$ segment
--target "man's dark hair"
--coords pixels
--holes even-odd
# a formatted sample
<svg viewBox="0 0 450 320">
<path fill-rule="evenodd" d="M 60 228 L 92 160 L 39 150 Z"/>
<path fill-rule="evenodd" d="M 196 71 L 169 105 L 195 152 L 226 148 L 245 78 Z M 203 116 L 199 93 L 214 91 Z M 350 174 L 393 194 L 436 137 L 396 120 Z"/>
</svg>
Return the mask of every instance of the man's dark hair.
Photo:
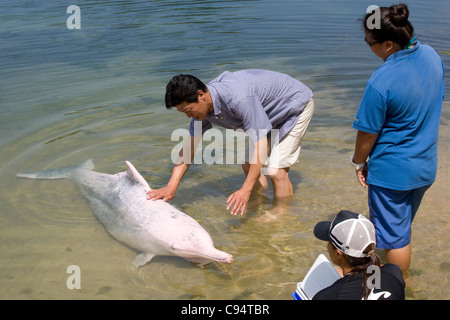
<svg viewBox="0 0 450 320">
<path fill-rule="evenodd" d="M 166 89 L 165 100 L 166 108 L 170 109 L 176 106 L 185 101 L 190 103 L 198 101 L 198 90 L 203 90 L 201 91 L 208 92 L 207 88 L 205 84 L 197 78 L 191 75 L 185 75 L 181 74 L 172 78 L 172 80 L 167 84 Z"/>
</svg>

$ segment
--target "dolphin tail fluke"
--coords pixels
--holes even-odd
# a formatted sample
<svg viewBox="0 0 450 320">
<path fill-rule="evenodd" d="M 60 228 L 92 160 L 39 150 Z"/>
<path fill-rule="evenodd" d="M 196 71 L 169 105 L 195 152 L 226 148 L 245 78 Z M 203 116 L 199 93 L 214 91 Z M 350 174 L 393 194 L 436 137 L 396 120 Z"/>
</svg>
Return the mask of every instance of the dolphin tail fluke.
<svg viewBox="0 0 450 320">
<path fill-rule="evenodd" d="M 17 177 L 35 179 L 61 179 L 68 178 L 73 171 L 78 170 L 91 170 L 95 167 L 91 158 L 83 163 L 73 166 L 56 169 L 52 169 L 38 172 L 30 173 L 19 173 L 16 175 Z"/>
</svg>

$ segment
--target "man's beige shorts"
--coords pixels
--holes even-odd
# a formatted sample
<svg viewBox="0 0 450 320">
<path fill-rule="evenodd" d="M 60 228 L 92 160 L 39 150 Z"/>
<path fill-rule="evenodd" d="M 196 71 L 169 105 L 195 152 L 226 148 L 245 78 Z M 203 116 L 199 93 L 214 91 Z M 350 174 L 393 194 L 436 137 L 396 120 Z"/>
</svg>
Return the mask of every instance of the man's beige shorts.
<svg viewBox="0 0 450 320">
<path fill-rule="evenodd" d="M 314 111 L 314 103 L 313 99 L 310 99 L 300 116 L 296 124 L 278 144 L 275 142 L 271 142 L 274 144 L 271 149 L 269 157 L 265 160 L 265 167 L 272 168 L 288 168 L 299 162 L 299 157 L 301 149 L 301 145 L 302 139 L 308 127 Z M 246 147 L 245 162 L 250 163 L 249 158 L 249 146 Z M 268 169 L 264 168 L 264 172 Z"/>
<path fill-rule="evenodd" d="M 275 144 L 270 152 L 270 157 L 266 160 L 265 165 L 270 168 L 288 168 L 297 163 L 300 155 L 302 139 L 308 127 L 314 111 L 314 103 L 313 99 L 310 99 L 300 116 L 296 124 L 278 144 Z"/>
</svg>

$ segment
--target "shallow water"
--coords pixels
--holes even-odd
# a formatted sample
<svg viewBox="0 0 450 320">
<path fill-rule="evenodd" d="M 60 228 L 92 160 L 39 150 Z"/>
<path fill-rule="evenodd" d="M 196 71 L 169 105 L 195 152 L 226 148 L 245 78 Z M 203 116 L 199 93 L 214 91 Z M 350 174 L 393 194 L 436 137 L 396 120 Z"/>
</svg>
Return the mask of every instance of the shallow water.
<svg viewBox="0 0 450 320">
<path fill-rule="evenodd" d="M 326 253 L 326 245 L 313 237 L 312 230 L 317 221 L 329 218 L 343 208 L 367 214 L 366 191 L 358 186 L 348 159 L 353 149 L 355 134 L 351 124 L 366 81 L 381 62 L 366 46 L 358 20 L 373 1 L 271 1 L 267 0 L 237 1 L 78 1 L 81 11 L 81 30 L 68 30 L 66 25 L 68 1 L 6 1 L 0 3 L 0 112 L 0 258 L 0 299 L 290 299 L 298 281 L 302 279 L 319 253 Z M 157 257 L 149 264 L 136 270 L 131 264 L 137 252 L 111 238 L 89 209 L 87 202 L 69 180 L 41 181 L 15 178 L 16 172 L 41 170 L 76 164 L 92 157 L 99 172 L 115 173 L 125 170 L 125 160 L 131 161 L 154 189 L 166 184 L 173 168 L 169 155 L 178 141 L 171 141 L 172 130 L 188 127 L 189 121 L 183 114 L 166 110 L 163 101 L 165 85 L 175 73 L 193 73 L 207 82 L 223 71 L 243 68 L 264 68 L 288 73 L 302 81 L 314 91 L 316 111 L 304 140 L 300 162 L 291 169 L 295 194 L 288 211 L 276 221 L 264 223 L 257 220 L 274 206 L 272 194 L 253 198 L 253 204 L 244 218 L 231 216 L 226 209 L 225 200 L 244 182 L 240 165 L 193 165 L 185 177 L 172 203 L 196 219 L 209 231 L 217 247 L 234 255 L 235 259 L 232 265 L 209 264 L 202 269 L 178 257 Z M 439 172 L 436 182 L 426 195 L 413 226 L 413 259 L 407 291 L 407 299 L 449 299 L 450 243 L 449 188 L 449 98 L 444 103 L 441 123 Z M 424 1 L 409 1 L 412 22 L 420 40 L 433 46 L 448 66 L 450 62 L 449 22 L 450 4 L 442 0 Z M 69 290 L 66 285 L 69 265 L 79 265 L 81 272 L 81 290 Z"/>
</svg>

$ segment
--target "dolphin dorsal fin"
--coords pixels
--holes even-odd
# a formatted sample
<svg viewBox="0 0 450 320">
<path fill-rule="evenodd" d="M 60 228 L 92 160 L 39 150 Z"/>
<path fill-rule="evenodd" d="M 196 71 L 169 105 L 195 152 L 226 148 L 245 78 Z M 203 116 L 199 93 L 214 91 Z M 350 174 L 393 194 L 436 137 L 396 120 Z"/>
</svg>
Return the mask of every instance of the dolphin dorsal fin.
<svg viewBox="0 0 450 320">
<path fill-rule="evenodd" d="M 145 186 L 145 191 L 147 191 L 151 190 L 151 189 L 147 182 L 140 174 L 135 168 L 129 161 L 126 161 L 127 166 L 128 168 L 127 173 L 127 177 L 132 180 L 136 181 L 136 182 L 141 184 Z"/>
</svg>

